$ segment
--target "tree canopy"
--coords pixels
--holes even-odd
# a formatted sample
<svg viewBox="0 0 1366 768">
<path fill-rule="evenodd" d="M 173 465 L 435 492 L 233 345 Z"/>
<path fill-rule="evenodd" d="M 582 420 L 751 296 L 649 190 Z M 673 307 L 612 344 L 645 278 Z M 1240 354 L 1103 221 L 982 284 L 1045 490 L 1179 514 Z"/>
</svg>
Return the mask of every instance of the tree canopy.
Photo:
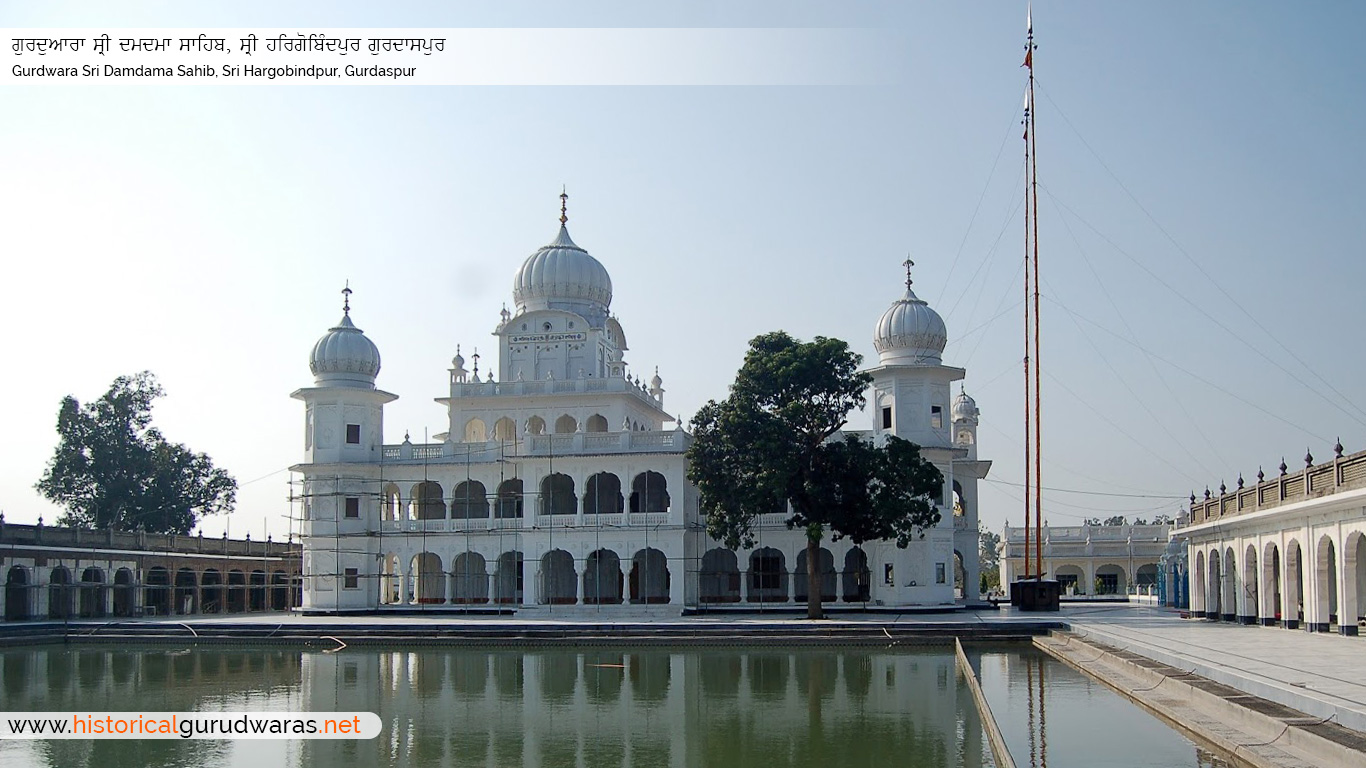
<svg viewBox="0 0 1366 768">
<path fill-rule="evenodd" d="M 58 523 L 78 527 L 188 534 L 201 516 L 232 511 L 238 483 L 223 469 L 215 468 L 207 455 L 190 451 L 185 445 L 168 442 L 151 423 L 152 402 L 164 392 L 155 377 L 146 372 L 117 378 L 105 394 L 86 407 L 70 394 L 62 400 L 57 419 L 58 444 L 44 474 L 35 487 L 44 497 L 66 508 Z"/>
<path fill-rule="evenodd" d="M 725 401 L 708 401 L 693 419 L 694 441 L 688 452 L 690 479 L 698 486 L 709 533 L 732 549 L 754 546 L 753 527 L 758 515 L 791 510 L 787 527 L 805 529 L 807 541 L 808 617 L 821 617 L 818 548 L 827 528 L 835 541 L 846 536 L 856 543 L 891 538 L 904 548 L 922 528 L 938 523 L 939 513 L 930 500 L 942 488 L 942 474 L 920 455 L 916 444 L 891 436 L 880 446 L 851 435 L 837 437 L 851 411 L 862 408 L 871 377 L 857 369 L 863 359 L 842 340 L 821 337 L 803 343 L 780 331 L 752 338 L 743 364 Z"/>
</svg>

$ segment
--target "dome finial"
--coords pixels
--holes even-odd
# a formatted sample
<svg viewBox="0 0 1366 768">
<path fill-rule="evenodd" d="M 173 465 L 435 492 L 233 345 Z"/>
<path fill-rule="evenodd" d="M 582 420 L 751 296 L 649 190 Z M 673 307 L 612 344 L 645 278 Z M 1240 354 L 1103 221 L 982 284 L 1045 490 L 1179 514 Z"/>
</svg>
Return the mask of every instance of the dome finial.
<svg viewBox="0 0 1366 768">
<path fill-rule="evenodd" d="M 349 316 L 349 297 L 353 291 L 349 287 L 349 278 L 345 283 L 344 288 L 341 292 L 344 297 L 344 304 L 343 309 L 345 315 Z"/>
<path fill-rule="evenodd" d="M 560 196 L 561 202 L 561 211 L 560 222 L 563 226 L 567 224 L 567 201 L 568 195 L 565 187 L 562 185 L 562 192 Z"/>
<path fill-rule="evenodd" d="M 908 254 L 908 258 L 903 262 L 903 266 L 906 268 L 906 286 L 909 291 L 913 283 L 911 275 L 911 269 L 914 265 L 914 261 L 910 259 Z"/>
</svg>

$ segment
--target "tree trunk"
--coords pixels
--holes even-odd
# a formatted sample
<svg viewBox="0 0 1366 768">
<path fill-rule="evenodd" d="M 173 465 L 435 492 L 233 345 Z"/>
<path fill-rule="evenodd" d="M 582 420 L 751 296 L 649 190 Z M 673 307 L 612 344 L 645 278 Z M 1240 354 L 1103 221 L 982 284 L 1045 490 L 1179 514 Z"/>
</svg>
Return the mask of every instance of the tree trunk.
<svg viewBox="0 0 1366 768">
<path fill-rule="evenodd" d="M 808 619 L 823 619 L 820 583 L 819 560 L 819 545 L 821 538 L 820 528 L 809 528 L 807 535 L 806 555 L 807 579 L 807 597 Z"/>
</svg>

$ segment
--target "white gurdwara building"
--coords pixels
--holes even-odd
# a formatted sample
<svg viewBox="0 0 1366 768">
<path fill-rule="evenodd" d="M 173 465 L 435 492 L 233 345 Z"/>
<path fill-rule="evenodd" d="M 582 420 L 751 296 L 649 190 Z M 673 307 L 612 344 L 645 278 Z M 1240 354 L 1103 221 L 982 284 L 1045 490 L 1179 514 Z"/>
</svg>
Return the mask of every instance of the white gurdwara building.
<svg viewBox="0 0 1366 768">
<path fill-rule="evenodd" d="M 458 349 L 448 374 L 448 429 L 429 444 L 382 444 L 384 405 L 397 397 L 374 386 L 381 362 L 377 347 L 353 323 L 348 313 L 316 343 L 309 358 L 315 385 L 292 393 L 306 405 L 305 458 L 292 470 L 302 475 L 303 609 L 322 612 L 503 608 L 513 610 L 568 605 L 663 604 L 673 610 L 806 602 L 805 533 L 786 529 L 784 514 L 759 519 L 754 549 L 729 550 L 706 534 L 696 488 L 688 482 L 685 453 L 692 438 L 666 409 L 658 371 L 646 384 L 628 371 L 623 325 L 610 312 L 613 285 L 604 266 L 570 239 L 563 212 L 558 236 L 524 260 L 513 281 L 514 313 L 504 309 L 494 333 L 499 345 L 498 365 L 469 370 Z M 965 372 L 940 362 L 947 337 L 943 320 L 912 292 L 908 276 L 905 293 L 884 312 L 876 327 L 870 429 L 860 433 L 877 442 L 893 434 L 915 442 L 946 477 L 941 522 L 903 550 L 891 542 L 825 541 L 818 558 L 822 599 L 828 603 L 897 606 L 949 605 L 978 596 L 977 484 L 991 466 L 977 457 L 978 410 L 970 396 L 949 389 Z"/>
</svg>

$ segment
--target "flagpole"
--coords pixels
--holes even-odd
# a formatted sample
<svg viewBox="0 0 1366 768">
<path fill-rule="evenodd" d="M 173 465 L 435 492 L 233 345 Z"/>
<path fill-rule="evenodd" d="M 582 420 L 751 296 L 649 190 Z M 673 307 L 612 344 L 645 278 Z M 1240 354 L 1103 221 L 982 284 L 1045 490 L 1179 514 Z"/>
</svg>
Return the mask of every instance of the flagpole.
<svg viewBox="0 0 1366 768">
<path fill-rule="evenodd" d="M 1034 89 L 1035 83 L 1032 56 L 1034 48 L 1032 25 L 1032 8 L 1027 13 L 1027 49 L 1026 60 L 1029 72 L 1029 115 L 1030 129 L 1028 133 L 1031 195 L 1033 202 L 1031 209 L 1033 221 L 1033 277 L 1034 347 L 1033 351 L 1034 381 L 1034 457 L 1035 463 L 1034 478 L 1036 485 L 1034 496 L 1035 506 L 1035 565 L 1038 570 L 1038 578 L 1043 579 L 1042 548 L 1041 403 L 1040 288 L 1038 228 L 1037 175 L 1037 148 L 1036 115 Z"/>
</svg>

